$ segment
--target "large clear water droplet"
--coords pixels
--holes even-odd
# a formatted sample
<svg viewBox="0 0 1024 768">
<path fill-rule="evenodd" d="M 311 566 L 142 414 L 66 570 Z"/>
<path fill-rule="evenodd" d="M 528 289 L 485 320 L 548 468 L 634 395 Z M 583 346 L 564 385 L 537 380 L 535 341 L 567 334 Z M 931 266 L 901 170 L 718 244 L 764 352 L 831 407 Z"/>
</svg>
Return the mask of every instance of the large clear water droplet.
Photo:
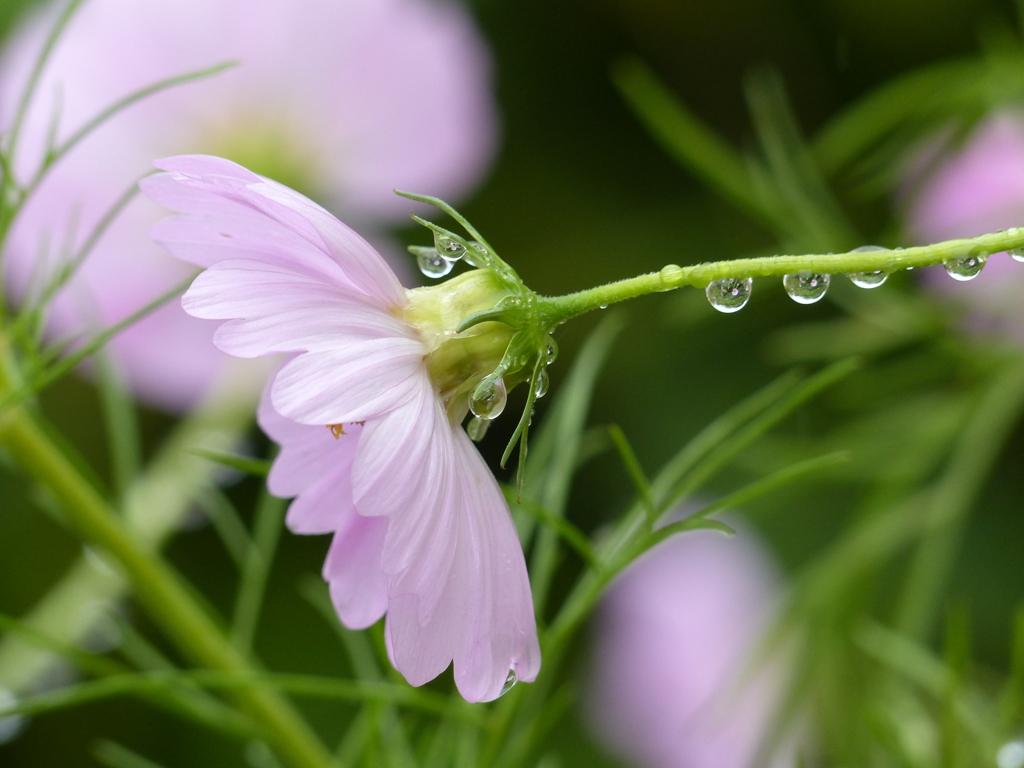
<svg viewBox="0 0 1024 768">
<path fill-rule="evenodd" d="M 1 713 L 18 705 L 17 697 L 4 687 L 0 687 L 0 744 L 6 743 L 14 739 L 21 730 L 24 724 L 24 717 L 16 715 L 3 717 Z"/>
<path fill-rule="evenodd" d="M 888 275 L 884 270 L 873 271 L 849 274 L 849 279 L 858 287 L 867 289 L 879 287 L 886 282 Z M 888 249 L 875 245 L 865 245 L 852 250 L 853 253 L 862 252 L 866 252 L 883 251 Z"/>
<path fill-rule="evenodd" d="M 484 437 L 490 424 L 489 420 L 484 419 L 477 417 L 473 417 L 467 426 L 467 433 L 471 440 L 475 442 L 480 442 Z"/>
<path fill-rule="evenodd" d="M 510 691 L 518 681 L 518 677 L 515 669 L 510 669 L 506 677 L 506 679 L 500 692 L 499 697 L 504 695 Z"/>
<path fill-rule="evenodd" d="M 445 258 L 437 250 L 426 248 L 418 250 L 416 254 L 418 266 L 421 272 L 426 276 L 432 278 L 437 278 L 444 277 L 452 271 L 454 263 Z"/>
<path fill-rule="evenodd" d="M 852 283 L 857 287 L 869 289 L 878 287 L 885 283 L 889 275 L 884 271 L 875 271 L 849 274 L 848 276 Z"/>
<path fill-rule="evenodd" d="M 541 369 L 538 374 L 534 384 L 534 392 L 535 398 L 539 399 L 543 397 L 547 394 L 549 387 L 549 376 L 546 369 Z"/>
<path fill-rule="evenodd" d="M 470 399 L 469 406 L 472 413 L 481 419 L 490 420 L 497 418 L 502 412 L 506 404 L 507 398 L 507 392 L 503 379 L 497 379 L 496 381 L 488 383 L 477 396 Z"/>
<path fill-rule="evenodd" d="M 949 259 L 944 262 L 944 266 L 947 273 L 956 280 L 965 281 L 972 279 L 981 273 L 986 261 L 987 256 L 983 255 L 972 255 L 968 255 Z"/>
<path fill-rule="evenodd" d="M 829 274 L 806 272 L 785 275 L 783 279 L 784 288 L 789 296 L 799 304 L 813 304 L 825 296 L 830 283 L 830 278 Z"/>
<path fill-rule="evenodd" d="M 731 313 L 740 310 L 748 303 L 752 287 L 752 278 L 725 278 L 711 282 L 706 289 L 706 295 L 708 300 L 715 309 L 725 313 Z"/>
<path fill-rule="evenodd" d="M 434 237 L 435 247 L 442 257 L 450 261 L 457 261 L 463 257 L 466 253 L 466 249 L 464 245 L 451 237 L 435 232 Z"/>
<path fill-rule="evenodd" d="M 1019 262 L 1024 262 L 1024 247 L 1020 248 L 1012 249 L 1007 253 L 1015 260 Z"/>
<path fill-rule="evenodd" d="M 549 337 L 544 351 L 545 359 L 545 365 L 549 366 L 556 360 L 559 351 L 557 343 L 553 338 Z"/>
</svg>

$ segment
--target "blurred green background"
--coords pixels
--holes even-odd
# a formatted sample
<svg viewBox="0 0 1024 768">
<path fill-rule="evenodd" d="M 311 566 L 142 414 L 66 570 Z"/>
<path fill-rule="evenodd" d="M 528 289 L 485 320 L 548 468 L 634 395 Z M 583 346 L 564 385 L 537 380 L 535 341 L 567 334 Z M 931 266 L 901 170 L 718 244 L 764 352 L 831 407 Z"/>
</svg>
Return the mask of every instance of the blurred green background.
<svg viewBox="0 0 1024 768">
<path fill-rule="evenodd" d="M 674 163 L 654 142 L 611 83 L 610 66 L 625 54 L 642 59 L 702 118 L 738 147 L 754 147 L 755 139 L 743 92 L 746 76 L 766 64 L 780 71 L 802 129 L 811 135 L 833 115 L 888 79 L 929 63 L 978 53 L 980 37 L 1018 24 L 1013 3 L 993 0 L 631 0 L 479 0 L 473 7 L 494 53 L 504 138 L 497 164 L 478 192 L 460 207 L 534 290 L 554 295 L 676 264 L 734 257 L 773 247 L 773 236 Z M 784 329 L 843 315 L 835 300 L 804 308 L 789 301 L 778 284 L 760 281 L 746 310 L 721 316 L 695 291 L 646 298 L 622 309 L 628 322 L 596 391 L 591 423 L 621 425 L 650 475 L 700 427 L 788 367 Z M 1020 515 L 1024 433 L 1019 426 L 975 508 L 950 593 L 969 608 L 976 660 L 996 670 L 1007 666 L 1012 611 L 1024 592 L 1024 516 Z M 95 766 L 88 752 L 98 736 L 119 740 L 169 767 L 239 765 L 236 745 L 129 700 L 113 700 L 36 719 L 17 740 L 0 747 L 0 766 Z M 897 397 L 923 391 L 967 391 L 978 371 L 964 356 L 965 342 L 950 341 L 887 355 L 788 422 L 775 449 L 820 438 L 844 445 L 835 431 L 854 416 L 883 412 Z M 330 628 L 294 592 L 298 579 L 319 571 L 328 538 L 284 536 L 256 648 L 272 669 L 333 674 L 347 672 Z M 17 477 L 0 473 L 0 611 L 17 616 L 30 607 L 79 552 L 79 543 L 32 503 L 31 493 Z M 853 471 L 786 490 L 746 509 L 786 570 L 794 573 L 837 535 L 864 490 L 863 478 Z M 632 485 L 613 452 L 607 452 L 584 466 L 573 489 L 569 517 L 588 532 L 617 516 L 632 500 Z M 45 393 L 43 408 L 103 475 L 106 466 L 97 396 L 89 384 L 67 379 Z M 231 608 L 232 569 L 210 527 L 200 527 L 177 536 L 168 555 L 215 606 Z M 610 765 L 571 715 L 556 731 L 552 741 L 566 766 Z M 588 317 L 560 329 L 561 360 L 551 370 L 554 390 L 595 318 Z M 868 237 L 899 231 L 883 198 L 855 209 Z M 339 737 L 353 708 L 331 704 L 302 705 L 329 738 Z M 772 464 L 767 447 L 714 481 L 728 491 Z M 150 449 L 172 425 L 167 416 L 147 411 L 142 416 Z M 496 424 L 481 449 L 494 461 L 514 423 L 510 418 Z M 1 0 L 0 36 L 28 3 Z M 256 485 L 246 480 L 231 490 L 245 510 Z M 908 276 L 898 276 L 883 291 L 913 294 Z M 568 585 L 579 564 L 567 557 L 559 581 Z M 423 231 L 411 228 L 398 233 L 409 242 L 423 242 Z M 573 657 L 586 657 L 585 639 Z"/>
</svg>

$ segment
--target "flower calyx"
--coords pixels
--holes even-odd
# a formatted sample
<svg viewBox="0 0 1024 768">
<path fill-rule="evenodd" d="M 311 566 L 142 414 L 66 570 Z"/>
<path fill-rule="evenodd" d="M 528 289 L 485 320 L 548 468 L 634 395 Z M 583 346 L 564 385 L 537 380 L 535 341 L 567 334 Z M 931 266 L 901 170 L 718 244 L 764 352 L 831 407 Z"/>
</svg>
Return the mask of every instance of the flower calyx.
<svg viewBox="0 0 1024 768">
<path fill-rule="evenodd" d="M 482 438 L 490 421 L 503 412 L 508 392 L 520 383 L 529 382 L 526 406 L 501 462 L 504 466 L 517 442 L 521 449 L 517 482 L 521 479 L 527 447 L 527 435 L 535 401 L 546 393 L 548 386 L 547 366 L 557 357 L 557 345 L 550 333 L 552 328 L 539 309 L 539 298 L 461 214 L 438 198 L 397 192 L 404 197 L 436 206 L 457 221 L 470 237 L 465 237 L 413 214 L 412 218 L 434 234 L 434 246 L 409 246 L 426 276 L 445 277 L 460 259 L 476 268 L 437 285 L 410 291 L 411 307 L 407 317 L 429 341 L 431 376 L 446 402 L 450 418 L 460 422 L 469 411 L 474 417 L 467 431 L 475 441 Z"/>
</svg>

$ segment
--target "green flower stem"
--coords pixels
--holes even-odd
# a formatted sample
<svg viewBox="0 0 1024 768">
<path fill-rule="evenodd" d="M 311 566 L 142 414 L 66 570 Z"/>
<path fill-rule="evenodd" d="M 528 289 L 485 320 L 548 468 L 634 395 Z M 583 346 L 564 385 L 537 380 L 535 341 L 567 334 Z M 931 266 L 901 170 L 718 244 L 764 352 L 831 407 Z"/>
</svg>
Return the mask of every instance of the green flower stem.
<svg viewBox="0 0 1024 768">
<path fill-rule="evenodd" d="M 232 672 L 251 672 L 245 659 L 234 649 L 214 622 L 194 600 L 186 584 L 153 552 L 136 541 L 109 505 L 57 447 L 32 415 L 22 407 L 12 407 L 0 417 L 0 445 L 37 481 L 56 498 L 70 523 L 76 527 L 85 540 L 106 552 L 131 581 L 141 602 L 173 641 L 197 662 L 213 670 Z M 237 689 L 235 696 L 240 704 L 260 726 L 267 739 L 297 768 L 326 768 L 334 763 L 318 739 L 288 702 L 272 691 L 254 684 Z M 17 388 L 17 378 L 7 349 L 0 345 L 0 396 Z"/>
<path fill-rule="evenodd" d="M 129 487 L 121 506 L 121 515 L 133 538 L 145 548 L 157 550 L 176 532 L 202 493 L 211 487 L 221 466 L 198 455 L 203 451 L 233 451 L 250 426 L 259 393 L 254 385 L 250 393 L 242 388 L 247 380 L 254 380 L 240 365 L 189 417 L 180 423 L 147 468 Z M 128 592 L 130 586 L 121 574 L 105 567 L 96 559 L 83 556 L 22 620 L 46 636 L 76 645 L 104 615 L 104 606 L 111 606 Z M 0 685 L 19 695 L 31 690 L 34 684 L 58 659 L 46 650 L 22 638 L 10 635 L 0 638 Z"/>
<path fill-rule="evenodd" d="M 891 272 L 903 269 L 940 264 L 952 259 L 996 253 L 1024 247 L 1024 228 L 1013 228 L 1002 232 L 982 235 L 974 238 L 950 240 L 931 245 L 891 250 L 857 251 L 839 254 L 807 255 L 786 255 L 704 263 L 686 267 L 667 265 L 659 271 L 559 297 L 538 297 L 538 313 L 549 328 L 583 313 L 629 299 L 653 293 L 669 291 L 686 286 L 701 288 L 716 280 L 725 278 L 776 277 L 806 271 L 829 274 L 849 274 L 879 271 Z"/>
</svg>

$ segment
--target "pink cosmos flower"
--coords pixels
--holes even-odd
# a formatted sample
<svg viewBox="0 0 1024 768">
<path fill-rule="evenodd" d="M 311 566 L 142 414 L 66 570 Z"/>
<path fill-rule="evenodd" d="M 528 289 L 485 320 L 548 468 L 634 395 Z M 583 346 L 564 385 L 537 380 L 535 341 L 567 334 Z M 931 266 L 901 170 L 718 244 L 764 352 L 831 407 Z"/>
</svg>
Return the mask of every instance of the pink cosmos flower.
<svg viewBox="0 0 1024 768">
<path fill-rule="evenodd" d="M 588 699 L 596 734 L 615 752 L 647 768 L 753 768 L 780 694 L 779 669 L 764 669 L 751 680 L 744 677 L 771 609 L 775 577 L 763 550 L 743 531 L 730 539 L 712 531 L 691 531 L 674 536 L 640 558 L 612 586 L 601 607 L 595 632 L 593 686 Z M 779 764 L 792 765 L 791 754 Z"/>
<path fill-rule="evenodd" d="M 952 238 L 969 237 L 1002 229 L 1024 226 L 1024 113 L 1005 111 L 991 116 L 978 126 L 962 148 L 948 156 L 916 191 L 908 208 L 906 220 L 911 236 L 919 242 L 934 242 Z M 1006 254 L 994 254 L 989 259 L 982 273 L 967 283 L 954 281 L 939 268 L 926 271 L 926 283 L 929 288 L 952 300 L 967 304 L 972 309 L 971 324 L 977 328 L 993 328 L 1024 341 L 1024 316 L 1019 298 L 1024 287 L 1024 265 L 1015 262 Z"/>
<path fill-rule="evenodd" d="M 110 206 L 147 171 L 153 158 L 199 150 L 229 156 L 314 194 L 365 227 L 404 217 L 408 209 L 390 193 L 393 188 L 428 189 L 451 200 L 466 192 L 479 177 L 495 149 L 496 119 L 489 83 L 489 56 L 469 15 L 460 3 L 438 0 L 89 0 L 76 14 L 57 47 L 36 92 L 14 163 L 21 180 L 30 179 L 43 155 L 53 114 L 59 114 L 59 138 L 65 138 L 119 98 L 158 81 L 234 59 L 241 65 L 213 78 L 162 92 L 128 108 L 91 135 L 54 169 L 21 215 L 9 237 L 4 267 L 11 296 L 19 302 L 31 294 L 33 273 L 50 274 L 64 257 L 63 245 L 79 246 Z M 136 199 L 129 204 L 52 307 L 47 326 L 49 337 L 88 333 L 119 321 L 188 277 L 189 269 L 146 240 L 143 234 L 163 213 L 148 200 Z M 111 348 L 135 392 L 152 404 L 177 412 L 191 409 L 223 372 L 225 357 L 209 342 L 216 324 L 188 316 L 173 302 L 118 336 Z M 62 1 L 29 16 L 8 41 L 0 65 L 0 129 L 8 128 L 29 70 Z"/>
<path fill-rule="evenodd" d="M 455 685 L 469 702 L 495 699 L 512 679 L 532 681 L 539 671 L 540 657 L 530 590 L 522 551 L 502 492 L 446 401 L 429 365 L 436 339 L 408 320 L 414 292 L 404 290 L 392 271 L 367 242 L 309 199 L 221 158 L 187 155 L 157 162 L 167 172 L 146 179 L 141 186 L 150 199 L 183 214 L 158 223 L 150 234 L 178 258 L 205 268 L 183 298 L 183 307 L 193 316 L 222 322 L 214 343 L 227 354 L 248 358 L 282 353 L 291 355 L 269 387 L 260 410 L 260 425 L 282 446 L 268 482 L 273 494 L 296 497 L 287 524 L 298 533 L 334 533 L 334 539 L 323 571 L 341 620 L 351 628 L 367 627 L 387 612 L 386 638 L 393 663 L 413 686 L 428 682 L 454 661 Z"/>
</svg>

